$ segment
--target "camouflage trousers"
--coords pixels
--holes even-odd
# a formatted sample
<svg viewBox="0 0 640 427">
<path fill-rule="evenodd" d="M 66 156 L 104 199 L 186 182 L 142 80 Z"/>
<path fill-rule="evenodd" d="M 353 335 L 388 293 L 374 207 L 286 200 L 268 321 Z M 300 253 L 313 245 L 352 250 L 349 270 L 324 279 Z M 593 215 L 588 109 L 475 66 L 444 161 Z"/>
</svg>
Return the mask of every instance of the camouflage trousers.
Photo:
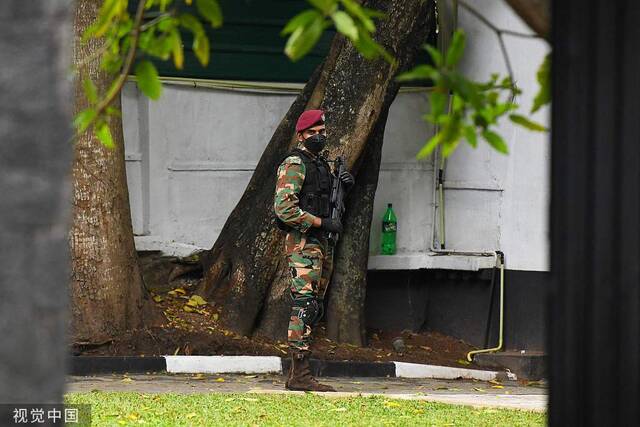
<svg viewBox="0 0 640 427">
<path fill-rule="evenodd" d="M 292 300 L 292 307 L 290 320 L 288 328 L 288 341 L 291 348 L 304 351 L 309 350 L 312 334 L 312 325 L 306 324 L 300 317 L 300 303 L 313 298 L 324 299 L 333 269 L 333 246 L 324 238 L 302 233 L 296 230 L 291 230 L 285 238 L 285 248 L 291 279 L 290 289 Z"/>
</svg>

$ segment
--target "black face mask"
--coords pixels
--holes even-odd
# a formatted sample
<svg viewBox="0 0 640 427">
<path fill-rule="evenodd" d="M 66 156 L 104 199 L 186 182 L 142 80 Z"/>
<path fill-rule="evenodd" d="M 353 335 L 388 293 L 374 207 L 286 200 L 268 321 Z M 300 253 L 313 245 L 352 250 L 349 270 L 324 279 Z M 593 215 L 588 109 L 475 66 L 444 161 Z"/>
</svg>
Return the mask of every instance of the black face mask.
<svg viewBox="0 0 640 427">
<path fill-rule="evenodd" d="M 321 134 L 315 134 L 305 139 L 303 142 L 304 147 L 311 152 L 315 154 L 319 153 L 324 149 L 326 142 L 326 136 Z"/>
</svg>

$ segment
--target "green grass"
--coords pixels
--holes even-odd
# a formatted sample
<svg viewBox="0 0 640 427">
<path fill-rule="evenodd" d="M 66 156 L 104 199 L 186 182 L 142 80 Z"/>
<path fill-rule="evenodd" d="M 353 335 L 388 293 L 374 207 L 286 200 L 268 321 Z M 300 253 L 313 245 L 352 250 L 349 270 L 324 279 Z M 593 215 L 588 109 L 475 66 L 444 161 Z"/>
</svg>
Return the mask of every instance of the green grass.
<svg viewBox="0 0 640 427">
<path fill-rule="evenodd" d="M 496 409 L 483 409 L 413 400 L 392 400 L 380 397 L 328 398 L 311 394 L 298 395 L 284 394 L 269 395 L 265 394 L 151 394 L 124 392 L 93 392 L 89 393 L 70 393 L 65 396 L 66 404 L 91 404 L 92 425 L 107 426 L 134 425 L 161 426 L 328 426 L 356 425 L 363 426 L 545 426 L 545 415 L 541 413 Z"/>
</svg>

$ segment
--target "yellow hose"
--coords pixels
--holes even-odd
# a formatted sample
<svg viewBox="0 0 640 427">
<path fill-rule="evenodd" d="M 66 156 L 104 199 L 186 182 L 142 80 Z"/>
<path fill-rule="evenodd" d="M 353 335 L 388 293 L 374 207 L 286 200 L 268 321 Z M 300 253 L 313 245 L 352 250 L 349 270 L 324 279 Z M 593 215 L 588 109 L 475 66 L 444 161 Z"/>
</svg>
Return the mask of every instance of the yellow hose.
<svg viewBox="0 0 640 427">
<path fill-rule="evenodd" d="M 473 359 L 473 355 L 477 354 L 495 352 L 501 350 L 503 345 L 504 312 L 504 259 L 502 254 L 498 257 L 500 265 L 499 264 L 500 272 L 500 304 L 499 327 L 499 337 L 498 344 L 496 347 L 485 349 L 470 351 L 467 355 L 467 360 L 472 363 Z"/>
</svg>

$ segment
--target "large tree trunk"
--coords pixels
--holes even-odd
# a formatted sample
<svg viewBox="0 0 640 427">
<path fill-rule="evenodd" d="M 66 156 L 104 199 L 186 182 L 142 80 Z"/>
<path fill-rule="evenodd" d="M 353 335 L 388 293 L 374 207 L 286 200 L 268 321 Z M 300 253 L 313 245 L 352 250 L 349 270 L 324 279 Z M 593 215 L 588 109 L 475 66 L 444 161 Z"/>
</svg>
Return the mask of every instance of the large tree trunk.
<svg viewBox="0 0 640 427">
<path fill-rule="evenodd" d="M 366 280 L 369 251 L 369 232 L 373 215 L 373 206 L 378 180 L 384 133 L 389 105 L 386 105 L 373 132 L 365 152 L 356 168 L 358 180 L 346 204 L 345 221 L 345 229 L 336 251 L 339 255 L 334 262 L 334 270 L 329 288 L 329 303 L 327 309 L 327 335 L 332 340 L 362 346 L 366 344 L 366 328 L 364 315 L 366 291 Z M 390 92 L 388 104 L 391 103 L 397 92 L 397 88 Z"/>
<path fill-rule="evenodd" d="M 551 0 L 505 0 L 509 5 L 531 29 L 535 31 L 536 34 L 548 40 L 550 31 L 550 8 Z"/>
<path fill-rule="evenodd" d="M 116 149 L 107 149 L 95 138 L 92 132 L 86 132 L 75 142 L 75 155 L 72 174 L 73 182 L 73 221 L 70 239 L 72 262 L 72 275 L 70 284 L 71 304 L 71 328 L 73 339 L 77 342 L 96 342 L 105 340 L 125 330 L 143 326 L 145 318 L 153 323 L 157 318 L 153 306 L 144 289 L 133 238 L 124 156 L 124 145 L 121 119 L 116 117 L 109 122 Z M 75 17 L 74 64 L 80 68 L 75 91 L 75 114 L 88 106 L 82 90 L 81 80 L 90 76 L 103 94 L 110 81 L 110 77 L 99 68 L 99 58 L 96 54 L 103 40 L 90 39 L 86 44 L 79 43 L 84 30 L 95 20 L 101 2 L 97 0 L 79 0 L 76 5 Z M 113 104 L 120 105 L 119 96 Z"/>
<path fill-rule="evenodd" d="M 66 295 L 64 291 L 68 277 L 68 255 L 66 238 L 68 229 L 70 191 L 68 173 L 71 162 L 70 129 L 70 88 L 65 79 L 70 58 L 71 22 L 71 2 L 64 0 L 33 2 L 18 0 L 3 0 L 0 4 L 0 61 L 2 68 L 0 75 L 0 90 L 4 100 L 0 113 L 0 168 L 2 175 L 0 182 L 0 261 L 2 296 L 0 302 L 0 403 L 35 404 L 62 402 L 65 382 L 66 349 L 64 345 L 65 335 Z M 4 405 L 0 410 L 1 424 L 9 424 L 14 411 L 12 407 Z"/>
<path fill-rule="evenodd" d="M 294 123 L 300 113 L 306 109 L 322 107 L 326 111 L 329 157 L 344 156 L 348 167 L 355 171 L 363 160 L 369 140 L 375 146 L 371 151 L 375 180 L 367 174 L 350 196 L 349 208 L 360 211 L 350 213 L 341 248 L 347 255 L 348 261 L 343 265 L 339 251 L 336 260 L 339 280 L 334 280 L 333 303 L 329 303 L 330 318 L 349 316 L 352 330 L 363 330 L 364 289 L 371 208 L 377 180 L 377 170 L 386 114 L 398 88 L 393 80 L 399 69 L 406 69 L 413 60 L 434 22 L 433 2 L 420 0 L 366 1 L 367 6 L 383 10 L 389 17 L 379 23 L 376 37 L 399 61 L 392 65 L 380 60 L 368 61 L 340 36 L 336 37 L 326 60 L 295 101 L 265 149 L 252 178 L 240 201 L 228 219 L 214 246 L 204 258 L 205 277 L 198 292 L 221 308 L 221 319 L 228 328 L 245 335 L 256 333 L 276 338 L 284 338 L 290 301 L 287 290 L 289 286 L 288 270 L 283 255 L 283 234 L 275 226 L 272 211 L 275 186 L 275 169 L 286 153 L 295 146 Z M 347 340 L 362 343 L 361 334 L 341 333 Z M 348 305 L 343 302 L 347 293 L 355 297 Z M 341 279 L 352 275 L 355 279 L 348 282 Z"/>
</svg>

